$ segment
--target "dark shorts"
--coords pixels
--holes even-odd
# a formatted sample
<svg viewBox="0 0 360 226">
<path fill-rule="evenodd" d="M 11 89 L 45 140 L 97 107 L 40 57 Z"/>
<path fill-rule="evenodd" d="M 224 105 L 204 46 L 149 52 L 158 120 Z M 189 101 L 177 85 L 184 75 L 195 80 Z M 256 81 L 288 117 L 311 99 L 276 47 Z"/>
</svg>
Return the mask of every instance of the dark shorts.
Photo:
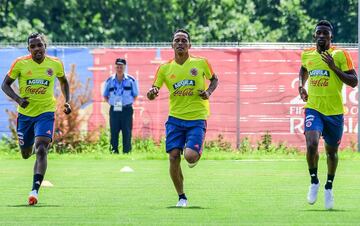
<svg viewBox="0 0 360 226">
<path fill-rule="evenodd" d="M 166 129 L 166 151 L 169 152 L 174 149 L 179 149 L 181 150 L 185 148 L 189 148 L 197 152 L 201 155 L 204 141 L 206 132 L 206 127 L 207 125 L 206 120 L 184 120 L 169 116 L 168 120 L 165 125 Z"/>
<path fill-rule="evenodd" d="M 33 145 L 36 137 L 41 136 L 48 137 L 52 140 L 53 136 L 55 119 L 54 112 L 46 112 L 35 117 L 31 117 L 23 115 L 19 113 L 17 120 L 17 132 L 19 144 L 21 147 L 26 148 Z"/>
<path fill-rule="evenodd" d="M 305 108 L 305 121 L 304 125 L 305 131 L 320 131 L 326 143 L 327 144 L 331 146 L 336 147 L 340 145 L 341 139 L 343 134 L 344 120 L 343 114 L 339 115 L 326 116 L 317 111 L 316 110 L 307 108 L 306 110 Z"/>
</svg>

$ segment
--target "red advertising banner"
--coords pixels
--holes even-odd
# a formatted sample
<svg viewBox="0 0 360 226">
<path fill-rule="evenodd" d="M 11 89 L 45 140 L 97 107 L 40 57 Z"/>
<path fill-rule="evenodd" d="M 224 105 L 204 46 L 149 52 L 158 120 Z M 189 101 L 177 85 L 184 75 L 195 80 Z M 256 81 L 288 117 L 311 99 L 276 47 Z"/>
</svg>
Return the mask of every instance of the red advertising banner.
<svg viewBox="0 0 360 226">
<path fill-rule="evenodd" d="M 304 149 L 305 143 L 303 132 L 303 103 L 298 95 L 298 74 L 300 67 L 300 56 L 301 50 L 269 49 L 238 49 L 214 48 L 202 49 L 190 49 L 192 55 L 206 57 L 219 77 L 219 87 L 210 98 L 211 110 L 211 115 L 208 121 L 207 141 L 215 139 L 220 135 L 236 146 L 240 139 L 247 137 L 254 142 L 267 132 L 271 134 L 274 142 L 282 142 Z M 104 82 L 114 71 L 113 67 L 115 59 L 121 57 L 127 60 L 127 72 L 139 80 L 140 95 L 134 106 L 134 125 L 133 132 L 135 136 L 148 137 L 159 139 L 164 136 L 164 124 L 167 118 L 168 110 L 168 95 L 165 86 L 161 91 L 159 97 L 154 101 L 147 101 L 146 93 L 152 84 L 157 67 L 173 57 L 173 50 L 169 48 L 120 48 L 118 49 L 94 49 L 92 53 L 94 58 L 94 67 L 90 68 L 93 73 L 94 88 L 93 93 L 93 104 L 84 112 L 89 116 L 87 129 L 91 130 L 100 125 L 108 125 L 108 105 L 102 101 L 102 94 Z M 345 122 L 345 135 L 341 146 L 348 146 L 357 139 L 357 88 L 346 87 L 343 91 L 343 96 L 346 107 Z M 350 50 L 353 60 L 357 66 L 357 51 Z"/>
</svg>

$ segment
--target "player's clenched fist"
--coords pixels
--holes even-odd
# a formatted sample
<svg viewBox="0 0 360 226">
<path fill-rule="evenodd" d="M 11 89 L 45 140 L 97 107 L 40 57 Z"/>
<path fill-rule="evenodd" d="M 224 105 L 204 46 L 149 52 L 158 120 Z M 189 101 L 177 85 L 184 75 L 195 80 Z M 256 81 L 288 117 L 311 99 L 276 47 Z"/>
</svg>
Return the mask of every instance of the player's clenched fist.
<svg viewBox="0 0 360 226">
<path fill-rule="evenodd" d="M 301 98 L 304 102 L 307 102 L 308 98 L 308 95 L 306 89 L 302 88 L 304 87 L 299 87 L 299 94 Z"/>
<path fill-rule="evenodd" d="M 201 90 L 199 90 L 199 96 L 204 100 L 210 99 L 209 98 L 211 94 L 209 91 Z"/>
<path fill-rule="evenodd" d="M 26 108 L 29 104 L 28 97 L 23 97 L 25 98 L 20 98 L 18 102 L 18 103 L 22 108 Z"/>
<path fill-rule="evenodd" d="M 159 88 L 157 87 L 154 87 L 150 88 L 150 89 L 147 94 L 147 98 L 150 100 L 153 100 L 157 97 L 159 92 Z"/>
<path fill-rule="evenodd" d="M 71 111 L 71 107 L 69 103 L 65 103 L 64 106 L 65 110 L 64 108 L 64 113 L 66 114 L 70 114 L 72 110 Z"/>
</svg>

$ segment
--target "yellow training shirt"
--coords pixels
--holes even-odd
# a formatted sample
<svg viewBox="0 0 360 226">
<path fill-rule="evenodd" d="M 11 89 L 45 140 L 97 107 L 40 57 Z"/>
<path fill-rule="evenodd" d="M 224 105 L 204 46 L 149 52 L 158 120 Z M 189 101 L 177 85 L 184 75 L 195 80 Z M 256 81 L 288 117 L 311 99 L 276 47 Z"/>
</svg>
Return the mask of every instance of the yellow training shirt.
<svg viewBox="0 0 360 226">
<path fill-rule="evenodd" d="M 206 58 L 194 57 L 190 57 L 181 65 L 177 64 L 175 60 L 172 60 L 164 64 L 160 65 L 156 74 L 155 81 L 153 85 L 160 88 L 165 83 L 170 93 L 169 104 L 169 115 L 184 120 L 206 120 L 210 113 L 208 100 L 203 100 L 199 95 L 199 90 L 206 90 L 207 86 L 205 79 L 211 79 L 214 73 Z"/>
<path fill-rule="evenodd" d="M 330 69 L 326 63 L 322 60 L 321 55 L 316 48 L 309 48 L 311 49 L 306 49 L 302 52 L 301 57 L 302 66 L 307 69 L 308 75 L 308 100 L 304 108 L 311 108 L 325 115 L 336 115 L 343 114 L 344 112 L 342 97 L 342 91 L 343 83 L 336 74 L 335 72 Z M 326 51 L 333 57 L 336 66 L 344 72 L 354 69 L 351 57 L 347 51 L 333 47 Z"/>
<path fill-rule="evenodd" d="M 25 108 L 18 106 L 17 110 L 20 113 L 27 116 L 34 117 L 46 112 L 55 112 L 56 108 L 56 101 L 54 95 L 54 89 L 55 77 L 61 77 L 65 75 L 63 65 L 61 61 L 58 58 L 46 56 L 43 62 L 39 64 L 34 61 L 30 55 L 26 56 L 20 57 L 14 61 L 8 73 L 8 76 L 13 79 L 18 79 L 19 89 L 19 94 L 21 98 L 28 97 L 29 105 Z"/>
</svg>

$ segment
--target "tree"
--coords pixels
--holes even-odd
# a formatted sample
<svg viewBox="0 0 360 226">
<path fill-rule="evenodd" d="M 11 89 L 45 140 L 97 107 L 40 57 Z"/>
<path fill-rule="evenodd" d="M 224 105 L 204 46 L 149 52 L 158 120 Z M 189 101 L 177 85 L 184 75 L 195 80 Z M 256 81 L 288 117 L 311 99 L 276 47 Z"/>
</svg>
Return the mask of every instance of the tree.
<svg viewBox="0 0 360 226">
<path fill-rule="evenodd" d="M 305 0 L 300 4 L 306 9 L 309 16 L 313 18 L 317 21 L 324 19 L 329 20 L 333 24 L 334 28 L 334 42 L 357 42 L 358 38 L 357 31 L 358 28 L 357 23 L 358 11 L 357 7 L 358 1 L 354 0 L 336 0 L 338 1 L 321 0 L 313 1 L 309 0 Z"/>
<path fill-rule="evenodd" d="M 281 27 L 281 37 L 276 41 L 285 42 L 308 42 L 312 40 L 313 31 L 315 24 L 315 20 L 308 16 L 306 12 L 300 4 L 300 0 L 285 0 L 280 2 L 280 4 L 278 7 L 279 12 L 281 12 L 281 16 L 276 19 L 279 23 Z"/>
<path fill-rule="evenodd" d="M 23 41 L 28 34 L 37 31 L 44 32 L 50 40 L 60 42 L 169 42 L 173 31 L 177 28 L 185 28 L 189 30 L 195 42 L 207 42 L 224 41 L 237 42 L 270 41 L 309 42 L 311 38 L 316 20 L 327 19 L 335 25 L 335 42 L 357 42 L 357 0 L 340 0 L 336 1 L 324 0 L 311 1 L 307 0 L 217 0 L 125 0 L 76 0 L 56 1 L 34 0 L 29 1 L 11 0 L 0 0 L 0 42 Z"/>
</svg>

